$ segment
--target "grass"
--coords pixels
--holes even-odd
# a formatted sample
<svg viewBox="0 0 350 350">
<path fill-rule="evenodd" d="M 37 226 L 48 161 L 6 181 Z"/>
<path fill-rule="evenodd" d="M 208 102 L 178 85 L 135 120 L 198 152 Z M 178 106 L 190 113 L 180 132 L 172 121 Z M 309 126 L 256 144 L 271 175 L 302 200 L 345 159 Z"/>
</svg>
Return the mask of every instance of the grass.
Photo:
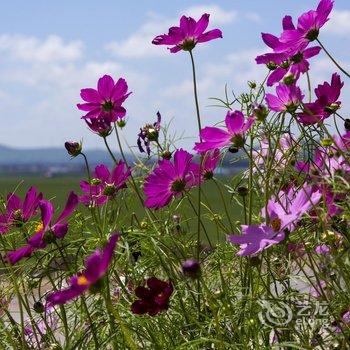
<svg viewBox="0 0 350 350">
<path fill-rule="evenodd" d="M 22 199 L 30 186 L 35 186 L 40 191 L 58 207 L 62 208 L 65 203 L 68 194 L 72 189 L 79 195 L 81 192 L 79 186 L 79 181 L 84 177 L 70 176 L 65 176 L 49 178 L 34 176 L 24 176 L 18 177 L 0 176 L 0 195 L 6 197 L 7 193 L 15 191 Z M 208 181 L 203 186 L 203 202 L 205 203 L 202 208 L 203 222 L 208 235 L 211 239 L 220 241 L 226 239 L 222 234 L 218 235 L 215 220 L 215 215 L 223 215 L 225 208 L 221 199 L 221 195 L 218 186 L 221 188 L 226 204 L 228 214 L 224 215 L 224 222 L 229 232 L 230 222 L 234 222 L 242 217 L 242 208 L 237 205 L 237 203 L 232 201 L 231 197 L 218 181 L 217 186 L 214 181 Z M 178 210 L 176 203 L 172 204 L 173 213 L 181 216 L 182 222 L 186 222 L 186 231 L 196 231 L 196 226 L 195 213 L 189 202 L 185 201 L 188 203 L 183 203 Z M 130 212 L 134 212 L 141 222 L 146 216 L 145 212 L 136 196 L 128 196 L 128 203 L 125 202 L 125 209 Z M 197 190 L 191 191 L 191 201 L 196 209 L 197 206 Z M 160 210 L 158 216 L 163 217 Z M 204 237 L 203 241 L 208 241 Z"/>
</svg>

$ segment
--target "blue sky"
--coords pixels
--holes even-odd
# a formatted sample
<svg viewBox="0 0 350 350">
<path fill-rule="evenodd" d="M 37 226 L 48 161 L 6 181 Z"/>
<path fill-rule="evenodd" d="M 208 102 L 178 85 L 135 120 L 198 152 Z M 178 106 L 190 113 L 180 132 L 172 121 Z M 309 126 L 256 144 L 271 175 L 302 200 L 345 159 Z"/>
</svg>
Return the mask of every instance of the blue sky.
<svg viewBox="0 0 350 350">
<path fill-rule="evenodd" d="M 197 63 L 203 125 L 209 125 L 223 119 L 225 111 L 209 107 L 208 96 L 222 96 L 225 83 L 237 93 L 243 92 L 248 80 L 261 80 L 266 71 L 264 67 L 257 67 L 254 62 L 255 55 L 265 50 L 260 38 L 260 32 L 280 33 L 281 19 L 287 13 L 295 18 L 304 11 L 317 7 L 317 1 L 259 1 L 255 0 L 215 1 L 93 1 L 89 0 L 33 1 L 13 0 L 3 4 L 0 16 L 0 118 L 2 125 L 0 132 L 0 144 L 25 148 L 51 146 L 61 146 L 66 139 L 83 140 L 86 147 L 102 147 L 101 140 L 89 132 L 80 118 L 81 114 L 74 105 L 80 101 L 79 94 L 80 88 L 95 86 L 98 77 L 106 73 L 116 78 L 125 76 L 133 93 L 127 101 L 128 123 L 123 133 L 129 145 L 135 145 L 137 132 L 140 126 L 155 119 L 156 113 L 159 109 L 165 122 L 172 120 L 173 129 L 178 135 L 185 131 L 185 137 L 193 137 L 196 133 L 196 122 L 192 94 L 190 63 L 187 53 L 170 54 L 165 47 L 153 47 L 149 41 L 156 35 L 166 32 L 170 25 L 177 25 L 179 16 L 185 14 L 197 17 L 204 12 L 212 13 L 210 28 L 221 28 L 225 39 L 214 41 L 196 48 L 195 55 Z M 350 4 L 348 0 L 337 0 L 331 20 L 321 33 L 321 39 L 346 67 L 350 67 L 348 40 L 350 33 Z M 313 84 L 327 80 L 335 69 L 323 54 L 312 61 L 311 75 Z M 343 91 L 344 114 L 350 111 L 349 88 Z M 189 138 L 181 142 L 186 146 L 190 146 L 193 140 Z"/>
</svg>

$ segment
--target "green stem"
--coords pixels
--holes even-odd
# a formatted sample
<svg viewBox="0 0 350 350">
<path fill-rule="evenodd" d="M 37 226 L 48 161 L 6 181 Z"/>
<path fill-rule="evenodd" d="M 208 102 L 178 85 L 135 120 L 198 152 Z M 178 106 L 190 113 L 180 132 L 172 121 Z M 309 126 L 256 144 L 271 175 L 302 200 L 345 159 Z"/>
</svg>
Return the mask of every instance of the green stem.
<svg viewBox="0 0 350 350">
<path fill-rule="evenodd" d="M 189 51 L 191 60 L 193 80 L 193 85 L 194 95 L 196 110 L 197 119 L 199 134 L 200 141 L 202 141 L 200 133 L 202 128 L 201 126 L 201 122 L 199 106 L 197 87 L 196 74 L 195 64 L 193 55 L 192 50 Z M 201 193 L 202 195 L 201 181 L 199 181 L 198 190 L 198 195 L 197 226 L 197 260 L 200 261 L 200 247 L 201 225 Z M 198 317 L 200 317 L 200 306 L 201 302 L 200 297 L 200 283 L 198 282 L 197 286 L 198 298 L 197 303 Z M 203 160 L 203 156 L 201 153 L 200 162 L 200 167 L 199 171 L 201 175 L 201 173 Z"/>
<path fill-rule="evenodd" d="M 341 67 L 338 63 L 332 56 L 329 52 L 323 45 L 320 41 L 319 39 L 316 39 L 318 43 L 327 55 L 340 71 L 344 73 L 346 76 L 350 78 L 350 74 Z"/>
<path fill-rule="evenodd" d="M 107 142 L 106 137 L 103 137 L 104 142 L 107 149 L 109 153 L 115 164 L 117 164 L 117 160 L 114 155 L 109 146 Z"/>
</svg>

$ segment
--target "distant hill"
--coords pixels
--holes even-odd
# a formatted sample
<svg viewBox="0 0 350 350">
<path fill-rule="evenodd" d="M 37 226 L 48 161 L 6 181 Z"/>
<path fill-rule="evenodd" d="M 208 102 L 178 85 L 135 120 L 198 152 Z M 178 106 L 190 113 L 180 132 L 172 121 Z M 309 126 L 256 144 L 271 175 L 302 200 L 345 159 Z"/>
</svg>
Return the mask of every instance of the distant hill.
<svg viewBox="0 0 350 350">
<path fill-rule="evenodd" d="M 83 157 L 79 156 L 73 159 L 68 154 L 64 147 L 41 148 L 23 149 L 16 148 L 0 145 L 0 174 L 38 174 L 46 176 L 53 176 L 62 174 L 81 173 L 85 171 L 85 165 Z M 243 156 L 241 152 L 234 154 L 228 152 L 222 161 L 220 171 L 223 173 L 230 173 L 239 169 L 247 168 L 248 162 Z M 107 151 L 96 149 L 88 149 L 84 151 L 88 159 L 91 168 L 96 165 L 103 163 L 109 166 L 113 164 Z M 129 164 L 133 164 L 134 158 L 130 153 L 126 155 Z M 114 153 L 116 159 L 122 159 L 118 153 Z M 151 162 L 156 161 L 155 157 Z"/>
<path fill-rule="evenodd" d="M 0 165 L 14 165 L 39 164 L 46 165 L 69 164 L 73 162 L 78 163 L 83 163 L 83 157 L 78 157 L 73 160 L 70 157 L 64 147 L 46 148 L 18 149 L 0 145 Z M 89 149 L 85 151 L 85 153 L 92 164 L 101 163 L 111 163 L 110 157 L 106 151 L 97 149 Z M 119 158 L 117 153 L 115 156 Z"/>
</svg>

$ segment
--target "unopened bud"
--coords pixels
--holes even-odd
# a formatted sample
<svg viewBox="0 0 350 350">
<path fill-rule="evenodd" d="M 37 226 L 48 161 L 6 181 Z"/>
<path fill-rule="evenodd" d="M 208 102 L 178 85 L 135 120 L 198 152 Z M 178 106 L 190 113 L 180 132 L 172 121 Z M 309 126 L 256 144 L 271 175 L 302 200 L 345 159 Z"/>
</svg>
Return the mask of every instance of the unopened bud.
<svg viewBox="0 0 350 350">
<path fill-rule="evenodd" d="M 163 152 L 162 151 L 161 157 L 166 160 L 170 160 L 172 156 L 172 152 L 171 152 L 167 150 Z"/>
<path fill-rule="evenodd" d="M 33 308 L 35 312 L 39 313 L 43 313 L 45 310 L 45 308 L 43 304 L 41 303 L 43 302 L 38 301 L 34 303 Z"/>
<path fill-rule="evenodd" d="M 70 155 L 73 157 L 75 157 L 81 154 L 82 148 L 82 144 L 77 142 L 71 141 L 66 141 L 64 145 L 69 155 Z"/>
<path fill-rule="evenodd" d="M 193 259 L 189 259 L 182 263 L 182 271 L 185 276 L 195 279 L 199 277 L 200 273 L 200 264 L 197 260 Z"/>
<path fill-rule="evenodd" d="M 117 121 L 117 123 L 118 127 L 122 129 L 123 128 L 126 126 L 126 122 L 124 118 L 120 119 Z"/>
<path fill-rule="evenodd" d="M 248 189 L 245 187 L 242 186 L 237 188 L 237 192 L 240 196 L 245 197 L 248 193 Z"/>
</svg>

